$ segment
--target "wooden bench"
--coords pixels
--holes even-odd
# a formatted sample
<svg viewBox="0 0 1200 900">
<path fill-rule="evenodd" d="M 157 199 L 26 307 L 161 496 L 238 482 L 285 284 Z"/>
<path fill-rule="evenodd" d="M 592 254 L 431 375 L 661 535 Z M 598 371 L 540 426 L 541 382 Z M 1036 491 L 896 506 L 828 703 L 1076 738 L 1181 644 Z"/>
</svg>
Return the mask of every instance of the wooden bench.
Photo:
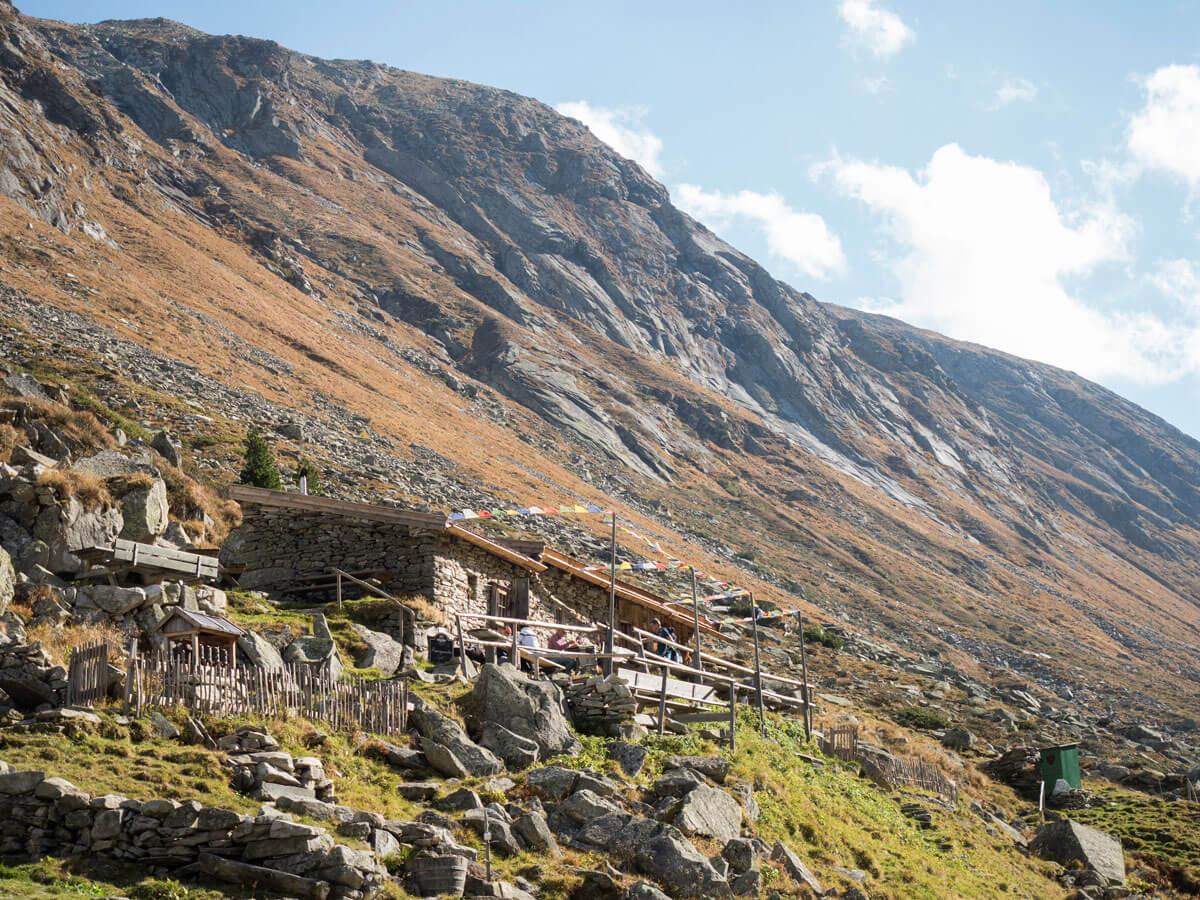
<svg viewBox="0 0 1200 900">
<path fill-rule="evenodd" d="M 208 555 L 142 543 L 118 538 L 112 545 L 102 545 L 79 551 L 78 555 L 92 565 L 99 563 L 99 568 L 90 568 L 80 577 L 91 578 L 106 576 L 113 582 L 117 575 L 133 571 L 152 577 L 161 577 L 169 575 L 173 578 L 191 582 L 216 582 L 219 577 L 219 564 L 216 558 Z"/>
</svg>

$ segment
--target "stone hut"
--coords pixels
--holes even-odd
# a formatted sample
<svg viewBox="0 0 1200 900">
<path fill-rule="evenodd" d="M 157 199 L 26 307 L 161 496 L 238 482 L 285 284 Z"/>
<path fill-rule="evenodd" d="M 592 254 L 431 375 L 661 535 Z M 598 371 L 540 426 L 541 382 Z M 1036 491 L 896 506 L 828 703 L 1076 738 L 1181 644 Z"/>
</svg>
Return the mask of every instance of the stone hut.
<svg viewBox="0 0 1200 900">
<path fill-rule="evenodd" d="M 374 577 L 388 593 L 425 596 L 438 606 L 459 611 L 561 622 L 590 623 L 607 621 L 609 580 L 607 572 L 591 571 L 584 563 L 534 541 L 487 538 L 446 520 L 446 516 L 236 485 L 230 495 L 242 505 L 243 523 L 222 548 L 221 561 L 226 568 L 241 570 L 237 580 L 245 588 L 285 593 L 302 590 L 337 567 L 360 577 Z M 670 623 L 682 641 L 690 640 L 693 630 L 692 612 L 677 610 L 652 593 L 618 579 L 616 589 L 619 628 L 646 627 L 653 617 Z M 701 628 L 712 629 L 703 618 Z"/>
</svg>

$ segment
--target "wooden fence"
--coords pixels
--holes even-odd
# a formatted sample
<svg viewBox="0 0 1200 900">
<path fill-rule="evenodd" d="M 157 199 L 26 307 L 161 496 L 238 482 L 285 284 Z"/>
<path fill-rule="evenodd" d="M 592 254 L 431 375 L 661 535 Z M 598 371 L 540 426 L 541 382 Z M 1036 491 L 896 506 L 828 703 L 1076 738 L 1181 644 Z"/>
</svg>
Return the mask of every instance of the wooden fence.
<svg viewBox="0 0 1200 900">
<path fill-rule="evenodd" d="M 322 721 L 337 729 L 353 728 L 381 735 L 400 734 L 406 730 L 410 688 L 406 679 L 366 679 L 358 675 L 336 680 L 303 664 L 289 664 L 280 669 L 222 664 L 226 658 L 220 651 L 202 652 L 200 661 L 164 654 L 131 657 L 127 664 L 125 703 L 140 715 L 146 709 L 182 706 L 192 711 L 222 716 L 250 714 L 268 717 L 298 717 Z"/>
<path fill-rule="evenodd" d="M 66 704 L 73 707 L 78 706 L 91 707 L 107 694 L 109 646 L 106 642 L 96 641 L 72 649 L 69 666 Z"/>
<path fill-rule="evenodd" d="M 885 781 L 894 788 L 902 784 L 914 786 L 940 795 L 956 803 L 958 795 L 957 785 L 938 768 L 918 758 L 908 758 L 870 754 L 869 761 L 882 775 Z M 851 762 L 862 761 L 869 757 L 860 751 L 857 724 L 847 723 L 838 725 L 827 725 L 822 731 L 821 749 L 825 754 Z"/>
<path fill-rule="evenodd" d="M 858 760 L 858 724 L 848 723 L 840 725 L 825 727 L 822 732 L 821 749 L 826 755 L 852 762 Z"/>
</svg>

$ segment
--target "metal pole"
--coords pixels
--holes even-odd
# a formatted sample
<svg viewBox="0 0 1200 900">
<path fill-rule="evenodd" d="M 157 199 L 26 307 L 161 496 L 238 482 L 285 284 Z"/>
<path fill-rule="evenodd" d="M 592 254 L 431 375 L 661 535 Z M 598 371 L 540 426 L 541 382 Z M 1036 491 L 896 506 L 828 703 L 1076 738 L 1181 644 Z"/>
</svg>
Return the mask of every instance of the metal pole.
<svg viewBox="0 0 1200 900">
<path fill-rule="evenodd" d="M 703 668 L 699 617 L 696 580 L 696 575 L 694 566 L 689 566 L 691 577 L 691 587 L 693 611 L 694 627 L 695 658 L 694 662 L 695 668 L 702 672 Z"/>
<path fill-rule="evenodd" d="M 615 576 L 617 561 L 617 516 L 614 509 L 612 513 L 611 547 L 610 564 L 610 589 L 608 627 L 606 650 L 607 656 L 605 666 L 605 675 L 611 675 L 613 668 L 613 656 L 615 645 L 615 622 L 616 614 L 615 591 Z"/>
<path fill-rule="evenodd" d="M 798 611 L 801 640 L 801 654 L 804 701 L 804 720 L 806 740 L 811 739 L 812 725 L 812 717 L 811 702 L 808 679 L 804 633 L 804 621 L 803 614 Z"/>
<path fill-rule="evenodd" d="M 765 717 L 760 659 L 759 642 L 757 619 L 757 607 L 753 592 L 749 592 L 751 604 L 752 624 L 755 664 L 755 684 L 757 695 L 757 703 L 760 716 L 760 733 L 765 738 Z"/>
</svg>

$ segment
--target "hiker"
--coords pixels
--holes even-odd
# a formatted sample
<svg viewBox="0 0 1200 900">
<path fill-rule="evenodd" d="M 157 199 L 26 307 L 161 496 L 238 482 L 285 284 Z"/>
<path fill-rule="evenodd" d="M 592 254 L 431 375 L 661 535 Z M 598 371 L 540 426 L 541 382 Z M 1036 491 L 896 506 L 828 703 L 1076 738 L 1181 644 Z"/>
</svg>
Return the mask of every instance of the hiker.
<svg viewBox="0 0 1200 900">
<path fill-rule="evenodd" d="M 671 639 L 671 633 L 661 622 L 658 618 L 653 618 L 650 623 L 650 630 L 655 636 L 666 639 Z M 660 641 L 655 643 L 654 647 L 651 652 L 672 661 L 674 660 L 674 652 L 672 648 Z"/>
<path fill-rule="evenodd" d="M 564 628 L 557 628 L 548 641 L 548 649 L 560 652 L 578 650 L 577 645 L 566 638 L 566 634 Z M 564 672 L 571 674 L 578 668 L 578 657 L 555 657 L 550 660 L 561 666 Z"/>
<path fill-rule="evenodd" d="M 524 647 L 531 648 L 535 650 L 540 647 L 538 637 L 534 629 L 531 625 L 526 624 L 519 629 L 517 636 L 517 642 L 520 647 Z M 526 672 L 532 672 L 532 659 L 528 658 L 522 657 L 520 663 L 521 669 Z"/>
</svg>

